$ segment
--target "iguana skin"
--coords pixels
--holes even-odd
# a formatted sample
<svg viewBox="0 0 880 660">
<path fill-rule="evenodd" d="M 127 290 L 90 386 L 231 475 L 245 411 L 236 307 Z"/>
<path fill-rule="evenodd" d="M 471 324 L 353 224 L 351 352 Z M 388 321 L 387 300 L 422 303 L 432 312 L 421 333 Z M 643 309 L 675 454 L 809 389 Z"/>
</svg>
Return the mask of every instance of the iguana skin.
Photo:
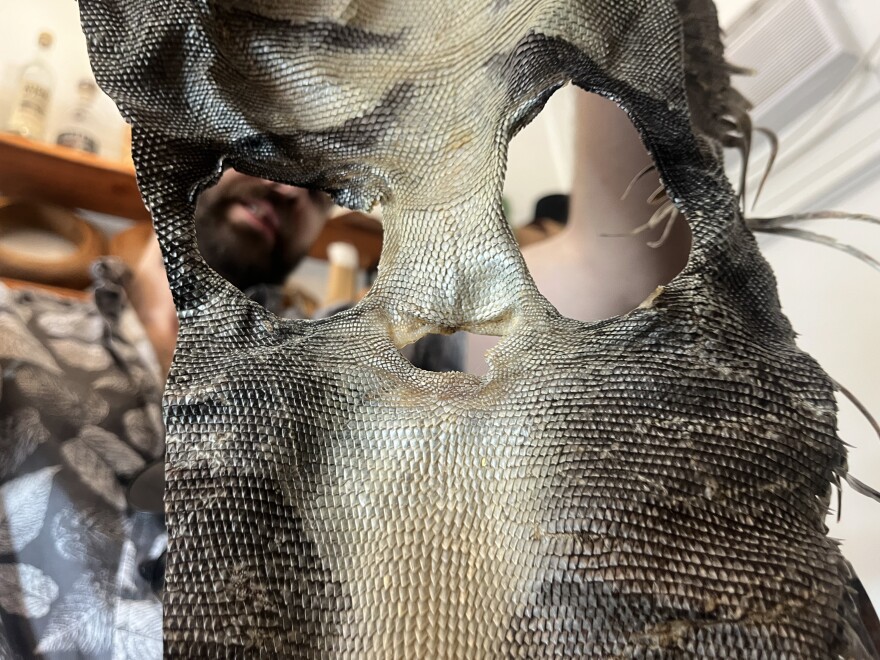
<svg viewBox="0 0 880 660">
<path fill-rule="evenodd" d="M 165 601 L 165 650 L 172 657 L 435 658 L 871 658 L 847 587 L 849 568 L 823 524 L 831 483 L 845 472 L 845 451 L 835 432 L 835 405 L 829 380 L 813 360 L 795 347 L 791 327 L 780 311 L 773 277 L 744 223 L 721 163 L 721 143 L 743 118 L 744 102 L 729 86 L 713 7 L 697 0 L 354 0 L 79 0 L 97 80 L 133 125 L 138 181 L 156 223 L 182 328 L 166 392 L 168 561 Z M 613 99 L 628 113 L 654 159 L 669 197 L 690 223 L 694 243 L 687 267 L 647 305 L 621 316 L 590 324 L 564 318 L 536 291 L 500 209 L 508 140 L 537 113 L 553 91 L 568 82 Z M 205 265 L 196 248 L 192 216 L 197 193 L 217 179 L 223 166 L 289 183 L 322 188 L 353 209 L 381 202 L 386 233 L 378 279 L 368 296 L 351 310 L 322 321 L 281 320 L 249 301 Z M 398 351 L 424 334 L 459 330 L 502 335 L 485 376 L 418 371 Z"/>
</svg>

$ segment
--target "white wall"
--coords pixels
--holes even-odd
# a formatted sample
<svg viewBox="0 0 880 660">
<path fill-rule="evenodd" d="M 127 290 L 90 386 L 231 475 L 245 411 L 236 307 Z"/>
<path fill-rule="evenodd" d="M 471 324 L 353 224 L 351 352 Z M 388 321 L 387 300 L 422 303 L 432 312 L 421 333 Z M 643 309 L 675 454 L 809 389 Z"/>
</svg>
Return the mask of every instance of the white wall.
<svg viewBox="0 0 880 660">
<path fill-rule="evenodd" d="M 567 86 L 553 95 L 539 116 L 511 141 L 508 156 L 508 167 L 504 189 L 504 195 L 508 203 L 511 223 L 517 227 L 534 220 L 534 205 L 540 197 L 551 194 L 567 193 L 571 186 L 572 168 L 571 146 L 573 142 L 573 87 Z"/>
</svg>

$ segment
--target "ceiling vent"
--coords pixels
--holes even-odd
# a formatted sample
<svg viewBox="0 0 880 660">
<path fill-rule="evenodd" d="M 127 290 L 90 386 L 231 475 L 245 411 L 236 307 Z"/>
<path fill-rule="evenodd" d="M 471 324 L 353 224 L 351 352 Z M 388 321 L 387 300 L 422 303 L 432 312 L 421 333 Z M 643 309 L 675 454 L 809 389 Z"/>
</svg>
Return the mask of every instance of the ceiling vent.
<svg viewBox="0 0 880 660">
<path fill-rule="evenodd" d="M 814 105 L 837 87 L 858 61 L 860 50 L 839 10 L 832 0 L 758 0 L 726 29 L 726 58 L 735 65 L 755 70 L 756 76 L 735 76 L 734 84 L 753 104 L 752 118 L 755 124 L 778 130 Z"/>
</svg>

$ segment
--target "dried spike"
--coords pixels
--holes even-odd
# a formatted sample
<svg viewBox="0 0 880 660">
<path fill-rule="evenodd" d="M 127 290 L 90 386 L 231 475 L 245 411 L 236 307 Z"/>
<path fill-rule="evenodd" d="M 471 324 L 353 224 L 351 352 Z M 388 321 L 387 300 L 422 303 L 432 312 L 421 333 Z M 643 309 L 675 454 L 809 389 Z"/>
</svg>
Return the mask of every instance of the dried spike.
<svg viewBox="0 0 880 660">
<path fill-rule="evenodd" d="M 660 226 L 665 219 L 674 211 L 677 212 L 677 209 L 671 201 L 667 201 L 656 210 L 645 223 L 628 232 L 618 233 L 604 233 L 600 235 L 603 237 L 629 237 L 637 235 Z"/>
<path fill-rule="evenodd" d="M 745 67 L 727 62 L 725 62 L 724 67 L 730 75 L 756 76 L 758 72 L 754 69 L 749 67 Z"/>
<path fill-rule="evenodd" d="M 651 216 L 646 223 L 622 235 L 623 236 L 633 236 L 658 227 L 672 213 L 676 211 L 676 208 L 671 201 L 659 207 Z"/>
<path fill-rule="evenodd" d="M 752 123 L 749 115 L 746 111 L 739 116 L 741 130 L 743 137 L 743 143 L 740 150 L 742 155 L 742 164 L 740 176 L 740 184 L 739 195 L 741 202 L 741 208 L 745 212 L 746 202 L 746 196 L 747 192 L 746 187 L 748 170 L 751 153 Z"/>
<path fill-rule="evenodd" d="M 660 238 L 656 241 L 648 242 L 647 245 L 652 248 L 660 248 L 666 241 L 670 235 L 676 220 L 679 215 L 678 209 L 673 205 L 671 205 L 672 210 L 670 213 L 663 232 Z"/>
<path fill-rule="evenodd" d="M 862 402 L 849 390 L 836 380 L 832 379 L 834 385 L 857 409 L 869 423 L 880 440 L 880 424 L 877 420 Z"/>
<path fill-rule="evenodd" d="M 662 184 L 646 199 L 647 203 L 652 205 L 658 203 L 662 198 L 666 197 L 665 190 L 664 186 Z"/>
<path fill-rule="evenodd" d="M 846 253 L 857 258 L 880 272 L 880 262 L 875 259 L 870 255 L 850 245 L 841 243 L 830 237 L 810 231 L 786 227 L 777 227 L 771 228 L 765 227 L 753 228 L 753 230 L 762 232 L 781 235 L 822 244 Z"/>
<path fill-rule="evenodd" d="M 620 199 L 622 201 L 626 199 L 630 193 L 635 184 L 644 176 L 649 172 L 657 168 L 654 164 L 649 164 L 637 173 L 633 179 L 629 183 Z"/>
<path fill-rule="evenodd" d="M 752 126 L 751 119 L 747 111 L 743 110 L 735 115 L 728 115 L 722 120 L 727 132 L 721 136 L 720 140 L 723 147 L 735 149 L 740 152 L 742 163 L 740 170 L 739 195 L 742 210 L 745 211 L 746 186 L 749 162 L 751 153 L 751 146 Z"/>
<path fill-rule="evenodd" d="M 847 473 L 845 479 L 848 485 L 860 494 L 871 498 L 880 503 L 880 492 L 879 492 L 858 479 Z"/>
<path fill-rule="evenodd" d="M 718 123 L 725 133 L 737 133 L 738 128 L 736 123 L 731 116 L 727 115 L 719 119 Z"/>
<path fill-rule="evenodd" d="M 741 150 L 743 142 L 745 141 L 743 136 L 737 132 L 733 131 L 725 133 L 721 136 L 720 140 L 723 147 L 726 148 Z"/>
<path fill-rule="evenodd" d="M 838 381 L 832 378 L 832 383 L 856 408 L 868 422 L 874 431 L 878 438 L 880 438 L 880 423 L 860 400 L 849 390 Z M 852 478 L 860 486 L 868 489 L 871 493 L 866 493 L 850 481 L 851 477 L 847 473 L 846 478 L 847 482 L 856 490 L 862 494 L 871 497 L 880 501 L 877 496 L 877 491 L 867 486 L 853 477 Z M 838 521 L 840 518 L 840 512 L 838 509 Z"/>
<path fill-rule="evenodd" d="M 821 211 L 808 212 L 767 218 L 761 217 L 749 217 L 746 222 L 750 228 L 756 231 L 762 231 L 766 229 L 786 227 L 789 222 L 825 219 L 840 219 L 860 221 L 880 225 L 880 218 L 865 214 L 852 213 L 829 210 L 819 210 Z"/>
<path fill-rule="evenodd" d="M 760 133 L 766 137 L 770 144 L 770 154 L 763 174 L 752 202 L 752 209 L 753 211 L 759 199 L 777 157 L 779 150 L 779 140 L 777 134 L 773 131 L 765 127 L 756 127 L 754 131 Z"/>
<path fill-rule="evenodd" d="M 741 111 L 748 112 L 752 110 L 754 106 L 747 98 L 736 89 L 730 86 L 727 91 L 728 103 L 729 107 L 736 107 L 741 109 Z"/>
<path fill-rule="evenodd" d="M 842 487 L 840 478 L 840 474 L 836 471 L 834 471 L 831 476 L 831 480 L 837 491 L 837 514 L 836 518 L 838 523 L 840 521 L 842 513 Z"/>
</svg>

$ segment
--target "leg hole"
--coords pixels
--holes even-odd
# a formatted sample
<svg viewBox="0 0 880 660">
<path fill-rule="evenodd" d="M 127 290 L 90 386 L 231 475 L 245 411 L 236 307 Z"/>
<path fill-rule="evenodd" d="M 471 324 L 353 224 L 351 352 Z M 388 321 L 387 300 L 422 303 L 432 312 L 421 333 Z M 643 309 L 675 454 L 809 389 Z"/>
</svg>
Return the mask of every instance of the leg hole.
<svg viewBox="0 0 880 660">
<path fill-rule="evenodd" d="M 513 221 L 526 263 L 539 290 L 563 315 L 582 321 L 596 321 L 624 314 L 638 307 L 659 286 L 667 284 L 687 265 L 692 236 L 687 222 L 667 197 L 649 153 L 628 116 L 615 103 L 597 95 L 570 86 L 557 94 L 560 105 L 554 106 L 555 96 L 535 122 L 511 143 L 506 194 L 511 196 L 528 184 L 528 172 L 537 169 L 535 152 L 542 144 L 557 142 L 555 151 L 544 146 L 547 164 L 557 164 L 557 180 L 571 184 L 567 209 L 560 209 L 560 202 L 530 205 L 524 217 L 515 200 Z M 521 137 L 533 141 L 529 148 L 516 144 Z M 548 122 L 538 135 L 526 133 L 539 128 L 542 121 Z M 556 214 L 542 213 L 542 208 L 555 208 Z"/>
<path fill-rule="evenodd" d="M 505 191 L 509 215 L 529 271 L 540 293 L 565 316 L 588 323 L 627 314 L 648 299 L 657 289 L 675 279 L 688 262 L 692 239 L 689 225 L 667 198 L 650 155 L 627 114 L 610 100 L 569 86 L 552 97 L 538 118 L 511 141 Z M 465 361 L 472 373 L 479 373 L 485 352 L 499 342 L 497 338 L 476 336 L 466 344 Z M 563 190 L 570 184 L 570 194 L 544 197 L 535 205 L 534 199 L 555 190 Z"/>
</svg>

